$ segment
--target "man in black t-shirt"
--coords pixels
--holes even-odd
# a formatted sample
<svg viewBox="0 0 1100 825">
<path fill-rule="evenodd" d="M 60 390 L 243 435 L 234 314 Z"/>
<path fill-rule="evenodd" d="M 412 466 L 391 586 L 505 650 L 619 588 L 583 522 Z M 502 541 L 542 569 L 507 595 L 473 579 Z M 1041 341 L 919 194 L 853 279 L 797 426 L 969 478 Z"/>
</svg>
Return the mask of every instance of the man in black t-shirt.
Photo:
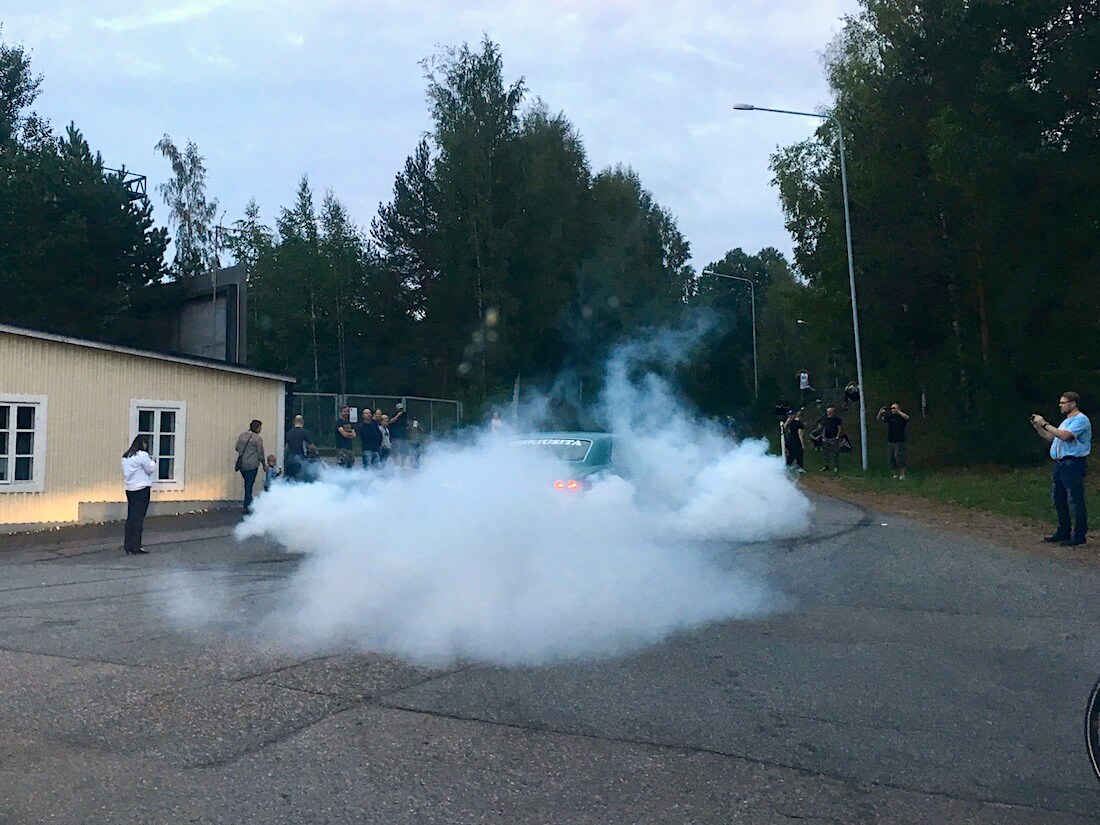
<svg viewBox="0 0 1100 825">
<path fill-rule="evenodd" d="M 293 425 L 286 435 L 285 440 L 285 448 L 287 453 L 286 474 L 289 479 L 297 479 L 301 478 L 307 450 L 308 447 L 313 445 L 312 437 L 308 430 L 304 428 L 304 416 L 298 415 L 293 418 Z"/>
<path fill-rule="evenodd" d="M 353 467 L 352 448 L 356 434 L 353 426 L 350 422 L 350 408 L 345 405 L 340 412 L 340 416 L 335 423 L 335 443 L 339 466 L 349 468 Z"/>
<path fill-rule="evenodd" d="M 822 431 L 822 450 L 824 461 L 823 471 L 838 471 L 838 458 L 840 451 L 840 440 L 844 434 L 842 418 L 837 417 L 835 407 L 830 406 L 826 410 L 826 414 L 821 421 Z"/>
<path fill-rule="evenodd" d="M 881 407 L 877 415 L 878 420 L 883 421 L 887 427 L 887 442 L 890 468 L 895 471 L 894 478 L 905 479 L 906 459 L 905 428 L 909 420 L 910 416 L 902 411 L 899 404 L 893 403 L 889 409 Z"/>
</svg>

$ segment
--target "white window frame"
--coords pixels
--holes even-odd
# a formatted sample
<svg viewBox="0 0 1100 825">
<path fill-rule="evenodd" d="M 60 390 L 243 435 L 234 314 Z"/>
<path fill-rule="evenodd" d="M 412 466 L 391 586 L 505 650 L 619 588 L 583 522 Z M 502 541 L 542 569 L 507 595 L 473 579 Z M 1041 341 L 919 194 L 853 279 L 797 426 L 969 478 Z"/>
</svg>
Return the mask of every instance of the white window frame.
<svg viewBox="0 0 1100 825">
<path fill-rule="evenodd" d="M 173 400 L 131 399 L 130 406 L 130 437 L 132 441 L 139 434 L 139 412 L 150 410 L 157 412 L 170 411 L 175 413 L 176 427 L 174 434 L 176 440 L 175 451 L 175 474 L 173 479 L 169 480 L 154 479 L 152 490 L 183 490 L 186 486 L 185 460 L 186 446 L 186 402 Z M 159 472 L 159 432 L 156 432 L 149 446 L 151 458 L 157 463 Z"/>
<path fill-rule="evenodd" d="M 44 492 L 45 487 L 47 444 L 47 396 L 31 395 L 0 395 L 0 404 L 13 407 L 9 424 L 11 428 L 7 455 L 9 459 L 8 481 L 0 481 L 0 494 L 7 493 Z M 15 481 L 15 442 L 16 406 L 36 406 L 32 458 L 32 478 L 26 481 Z"/>
</svg>

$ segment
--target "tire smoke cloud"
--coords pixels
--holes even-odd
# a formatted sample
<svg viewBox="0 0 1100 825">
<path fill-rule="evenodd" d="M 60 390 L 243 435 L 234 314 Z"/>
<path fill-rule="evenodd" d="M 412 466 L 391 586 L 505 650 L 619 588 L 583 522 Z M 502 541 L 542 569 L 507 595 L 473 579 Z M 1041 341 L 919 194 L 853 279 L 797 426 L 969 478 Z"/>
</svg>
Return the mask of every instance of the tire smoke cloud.
<svg viewBox="0 0 1100 825">
<path fill-rule="evenodd" d="M 660 333 L 620 349 L 611 359 L 600 411 L 615 436 L 615 475 L 597 479 L 586 493 L 562 492 L 552 486 L 570 470 L 546 455 L 514 446 L 508 433 L 482 435 L 472 443 L 441 443 L 427 450 L 417 471 L 326 470 L 315 484 L 279 484 L 255 502 L 253 514 L 236 529 L 237 538 L 263 536 L 304 557 L 290 580 L 283 606 L 265 618 L 263 632 L 311 650 L 365 650 L 390 654 L 417 664 L 440 665 L 460 659 L 509 665 L 616 656 L 658 641 L 675 632 L 716 621 L 759 617 L 782 606 L 782 596 L 736 568 L 738 543 L 800 535 L 808 525 L 810 505 L 762 441 L 734 441 L 678 398 L 669 383 L 646 366 L 677 363 L 697 337 L 695 332 Z"/>
</svg>

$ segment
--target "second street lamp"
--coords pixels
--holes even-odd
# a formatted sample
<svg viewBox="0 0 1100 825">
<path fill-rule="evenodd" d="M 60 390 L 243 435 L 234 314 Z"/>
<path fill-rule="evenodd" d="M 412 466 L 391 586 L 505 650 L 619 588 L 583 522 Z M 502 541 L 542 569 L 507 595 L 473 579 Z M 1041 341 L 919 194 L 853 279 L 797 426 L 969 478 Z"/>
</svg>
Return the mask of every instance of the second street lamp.
<svg viewBox="0 0 1100 825">
<path fill-rule="evenodd" d="M 859 398 L 862 469 L 868 471 L 867 425 L 866 421 L 865 390 L 863 377 L 861 349 L 853 258 L 843 133 L 840 122 L 833 115 L 761 107 L 743 103 L 732 106 L 737 111 L 761 111 L 816 118 L 831 121 L 836 127 L 838 131 L 844 214 L 851 303 L 852 309 L 857 381 L 860 391 Z"/>
<path fill-rule="evenodd" d="M 738 276 L 729 275 L 717 272 L 711 269 L 703 269 L 702 274 L 708 275 L 740 281 L 748 283 L 750 287 L 751 303 L 752 327 L 753 356 L 754 378 L 754 399 L 758 400 L 759 392 L 757 349 L 756 321 L 755 300 L 755 283 L 750 279 Z"/>
</svg>

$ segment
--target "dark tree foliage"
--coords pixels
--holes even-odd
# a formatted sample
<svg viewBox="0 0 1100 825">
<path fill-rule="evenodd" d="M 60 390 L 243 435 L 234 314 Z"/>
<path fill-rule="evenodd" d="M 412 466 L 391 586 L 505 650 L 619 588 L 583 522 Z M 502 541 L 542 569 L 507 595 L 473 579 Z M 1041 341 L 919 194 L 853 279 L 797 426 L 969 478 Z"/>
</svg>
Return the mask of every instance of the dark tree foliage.
<svg viewBox="0 0 1100 825">
<path fill-rule="evenodd" d="M 48 123 L 29 110 L 40 91 L 42 77 L 31 73 L 30 59 L 22 47 L 0 43 L 0 146 L 10 149 L 14 145 L 30 147 L 39 146 L 51 140 Z"/>
<path fill-rule="evenodd" d="M 106 170 L 100 155 L 92 152 L 79 131 L 71 124 L 62 138 L 50 138 L 47 124 L 28 110 L 38 92 L 40 79 L 31 75 L 29 60 L 21 48 L 0 44 L 0 296 L 0 321 L 28 327 L 139 345 L 152 345 L 160 334 L 150 316 L 162 297 L 151 286 L 159 281 L 167 239 L 164 230 L 154 228 L 149 203 L 131 198 L 120 174 Z"/>
<path fill-rule="evenodd" d="M 688 245 L 675 227 L 672 217 L 656 204 L 632 171 L 617 167 L 595 176 L 590 195 L 591 245 L 576 270 L 570 319 L 573 338 L 580 346 L 573 353 L 581 373 L 597 378 L 609 349 L 631 337 L 640 328 L 679 322 L 683 304 L 691 289 L 691 272 L 688 266 Z"/>
<path fill-rule="evenodd" d="M 864 0 L 862 13 L 849 19 L 825 60 L 836 101 L 832 111 L 845 130 L 866 377 L 874 402 L 897 397 L 914 409 L 924 396 L 932 417 L 922 424 L 938 457 L 1011 458 L 1034 449 L 1023 426 L 1028 411 L 1047 409 L 1061 391 L 1077 387 L 1087 395 L 1100 392 L 1097 273 L 1099 214 L 1095 207 L 1100 165 L 1100 3 L 1066 3 Z M 835 127 L 825 122 L 811 140 L 780 150 L 772 160 L 801 272 L 819 293 L 817 325 L 842 343 L 850 372 L 850 313 Z"/>
<path fill-rule="evenodd" d="M 642 325 L 677 321 L 692 284 L 687 245 L 670 214 L 657 205 L 630 170 L 614 169 L 592 176 L 580 137 L 564 115 L 552 113 L 540 100 L 523 109 L 524 82 L 506 83 L 499 48 L 487 39 L 476 52 L 468 46 L 447 50 L 425 62 L 429 101 L 435 124 L 429 139 L 422 142 L 395 181 L 394 200 L 381 207 L 371 229 L 379 257 L 370 282 L 384 285 L 390 300 L 405 314 L 399 326 L 414 344 L 404 381 L 433 393 L 478 399 L 508 393 L 517 375 L 528 381 L 548 382 L 565 367 L 594 377 L 610 346 Z"/>
<path fill-rule="evenodd" d="M 798 361 L 813 356 L 807 331 L 799 322 L 806 314 L 803 302 L 811 288 L 797 283 L 786 259 L 778 250 L 768 247 L 751 256 L 739 248 L 729 251 L 721 260 L 707 265 L 700 274 L 690 304 L 693 311 L 705 308 L 711 311 L 708 334 L 683 378 L 686 390 L 704 412 L 714 415 L 727 415 L 756 406 L 758 411 L 770 410 L 777 398 L 786 397 L 791 401 L 790 385 L 797 370 L 806 365 Z M 757 352 L 760 381 L 758 401 L 754 384 L 753 343 L 753 290 L 755 294 Z M 712 273 L 743 279 L 733 280 Z"/>
<path fill-rule="evenodd" d="M 327 195 L 318 214 L 307 182 L 303 181 L 294 207 L 282 210 L 274 234 L 259 224 L 255 206 L 237 226 L 233 250 L 250 268 L 250 350 L 254 365 L 300 375 L 304 390 L 459 397 L 474 404 L 509 394 L 516 379 L 548 386 L 562 369 L 572 370 L 595 391 L 603 359 L 612 346 L 644 326 L 678 322 L 693 284 L 687 245 L 670 214 L 656 203 L 632 171 L 618 168 L 592 175 L 581 139 L 567 118 L 539 101 L 524 105 L 524 81 L 506 82 L 499 47 L 486 40 L 477 48 L 447 49 L 424 63 L 433 127 L 396 176 L 392 201 L 381 205 L 367 236 L 354 227 L 340 203 Z"/>
</svg>

